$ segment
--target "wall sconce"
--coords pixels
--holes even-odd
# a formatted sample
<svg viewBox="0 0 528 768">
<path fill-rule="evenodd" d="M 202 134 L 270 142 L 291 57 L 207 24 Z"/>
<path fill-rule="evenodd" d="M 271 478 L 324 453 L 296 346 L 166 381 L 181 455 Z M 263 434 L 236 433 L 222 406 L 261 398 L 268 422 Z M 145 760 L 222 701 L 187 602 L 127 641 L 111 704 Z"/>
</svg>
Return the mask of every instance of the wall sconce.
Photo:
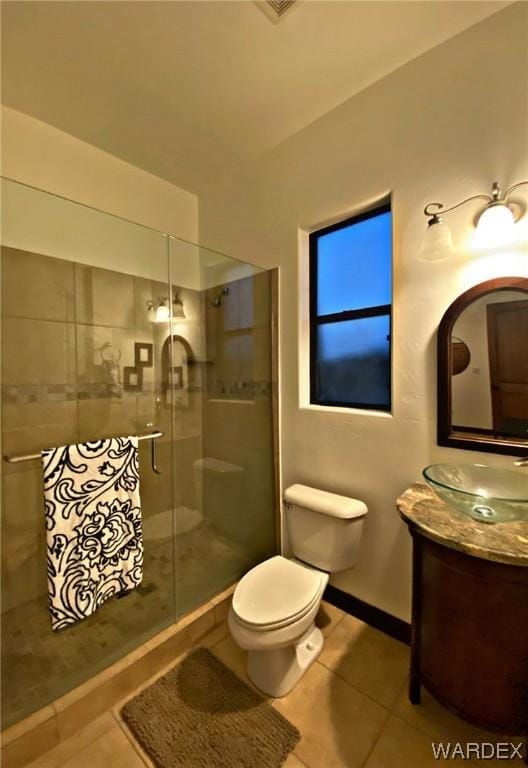
<svg viewBox="0 0 528 768">
<path fill-rule="evenodd" d="M 523 185 L 527 185 L 528 181 L 522 181 L 510 186 L 503 194 L 497 181 L 493 183 L 491 195 L 485 194 L 477 194 L 463 200 L 447 208 L 441 203 L 435 202 L 427 204 L 424 209 L 424 215 L 428 217 L 428 224 L 422 245 L 421 258 L 425 260 L 440 260 L 448 257 L 453 252 L 453 244 L 450 230 L 443 220 L 443 215 L 452 211 L 468 202 L 479 199 L 486 201 L 486 205 L 476 219 L 476 230 L 472 244 L 475 249 L 485 249 L 498 247 L 509 244 L 514 240 L 515 234 L 514 225 L 522 216 L 524 212 L 518 205 L 509 201 L 509 197 L 514 190 Z"/>
<path fill-rule="evenodd" d="M 172 314 L 173 318 L 182 319 L 186 318 L 185 311 L 184 313 L 183 303 L 179 294 L 174 293 L 173 297 L 172 308 Z"/>
<path fill-rule="evenodd" d="M 170 321 L 170 309 L 168 305 L 168 298 L 158 297 L 157 302 L 147 301 L 147 306 L 149 314 L 149 320 L 154 323 L 162 323 Z"/>
<path fill-rule="evenodd" d="M 154 323 L 169 323 L 171 316 L 171 310 L 168 297 L 159 297 L 155 302 L 150 300 L 146 302 L 150 321 Z M 186 317 L 183 306 L 183 302 L 178 294 L 174 293 L 172 299 L 172 318 L 182 319 Z"/>
</svg>

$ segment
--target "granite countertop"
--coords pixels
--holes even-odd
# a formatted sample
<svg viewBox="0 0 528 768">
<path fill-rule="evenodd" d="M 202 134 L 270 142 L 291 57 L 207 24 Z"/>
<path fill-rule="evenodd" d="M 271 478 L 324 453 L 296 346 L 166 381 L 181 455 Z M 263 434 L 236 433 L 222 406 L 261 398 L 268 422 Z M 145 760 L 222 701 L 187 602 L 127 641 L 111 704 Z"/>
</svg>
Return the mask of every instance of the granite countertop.
<svg viewBox="0 0 528 768">
<path fill-rule="evenodd" d="M 411 526 L 417 528 L 422 535 L 448 547 L 476 557 L 503 563 L 528 567 L 528 523 L 524 521 L 488 524 L 475 521 L 465 514 L 454 509 L 441 500 L 431 488 L 424 483 L 416 483 L 405 491 L 397 500 L 397 508 L 403 520 Z"/>
</svg>

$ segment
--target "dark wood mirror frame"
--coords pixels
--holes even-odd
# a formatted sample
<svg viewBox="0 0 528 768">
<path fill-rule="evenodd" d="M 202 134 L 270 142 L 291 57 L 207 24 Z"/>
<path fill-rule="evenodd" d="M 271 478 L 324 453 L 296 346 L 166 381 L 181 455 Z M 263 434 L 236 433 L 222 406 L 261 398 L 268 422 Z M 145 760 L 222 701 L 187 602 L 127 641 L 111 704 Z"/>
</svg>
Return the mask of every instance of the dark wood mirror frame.
<svg viewBox="0 0 528 768">
<path fill-rule="evenodd" d="M 459 296 L 448 308 L 443 316 L 438 329 L 437 410 L 437 439 L 438 445 L 470 450 L 520 456 L 528 456 L 528 442 L 496 438 L 478 430 L 463 435 L 454 433 L 451 424 L 452 399 L 451 388 L 452 354 L 451 336 L 455 323 L 462 311 L 476 300 L 487 294 L 502 290 L 517 290 L 528 293 L 528 278 L 516 277 L 503 277 L 486 281 L 475 286 Z"/>
</svg>

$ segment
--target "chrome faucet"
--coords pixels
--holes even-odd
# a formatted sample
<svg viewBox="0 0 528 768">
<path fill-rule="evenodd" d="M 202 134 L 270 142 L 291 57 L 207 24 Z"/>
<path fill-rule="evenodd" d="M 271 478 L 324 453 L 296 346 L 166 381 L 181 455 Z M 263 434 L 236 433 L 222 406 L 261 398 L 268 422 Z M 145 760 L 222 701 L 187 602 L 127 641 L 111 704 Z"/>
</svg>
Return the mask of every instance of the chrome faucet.
<svg viewBox="0 0 528 768">
<path fill-rule="evenodd" d="M 517 459 L 514 463 L 515 466 L 522 467 L 527 466 L 528 468 L 528 457 L 524 457 Z"/>
</svg>

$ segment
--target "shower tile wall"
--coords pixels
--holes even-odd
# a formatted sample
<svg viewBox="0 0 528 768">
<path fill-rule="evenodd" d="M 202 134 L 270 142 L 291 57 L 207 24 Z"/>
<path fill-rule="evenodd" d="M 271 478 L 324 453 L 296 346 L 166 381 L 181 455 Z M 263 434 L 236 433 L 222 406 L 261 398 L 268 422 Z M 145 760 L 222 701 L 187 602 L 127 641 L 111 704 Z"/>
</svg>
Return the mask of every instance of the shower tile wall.
<svg viewBox="0 0 528 768">
<path fill-rule="evenodd" d="M 223 576 L 227 584 L 241 569 L 245 570 L 276 552 L 273 458 L 272 380 L 271 369 L 271 273 L 264 272 L 207 290 L 206 303 L 206 320 L 208 371 L 204 408 L 204 456 L 219 459 L 224 465 L 212 465 L 204 474 L 204 506 L 217 528 L 240 554 L 241 562 L 225 562 Z M 214 299 L 225 286 L 229 291 L 218 308 L 213 305 Z"/>
<path fill-rule="evenodd" d="M 271 342 L 270 329 L 271 307 L 270 272 L 264 272 L 207 290 L 206 313 L 207 345 L 208 358 L 211 364 L 208 370 L 207 393 L 210 399 L 215 397 L 222 400 L 245 400 L 252 403 L 256 396 L 268 396 L 270 391 L 271 371 Z M 214 306 L 214 300 L 225 287 L 229 292 L 223 298 L 219 307 Z"/>
<path fill-rule="evenodd" d="M 45 447 L 116 435 L 145 433 L 156 427 L 166 432 L 158 447 L 158 462 L 164 475 L 155 475 L 150 469 L 150 444 L 140 443 L 140 473 L 145 542 L 143 587 L 121 600 L 111 600 L 91 617 L 65 632 L 52 633 L 48 613 L 42 476 L 39 461 L 3 466 L 2 546 L 2 646 L 4 685 L 2 692 L 4 727 L 58 696 L 117 659 L 175 618 L 172 504 L 172 430 L 178 428 L 177 438 L 193 445 L 193 453 L 201 455 L 201 420 L 193 410 L 174 424 L 169 403 L 161 404 L 161 347 L 168 334 L 167 326 L 150 322 L 146 303 L 168 295 L 167 284 L 5 247 L 2 251 L 2 449 L 5 454 L 34 453 Z M 144 369 L 141 391 L 126 391 L 122 375 L 125 366 L 134 366 L 136 342 L 153 344 L 153 367 Z M 180 483 L 173 503 L 193 505 L 194 500 L 187 485 Z M 199 293 L 182 291 L 182 301 L 200 308 Z M 150 540 L 149 520 L 161 512 L 161 520 L 155 527 L 155 538 Z"/>
<path fill-rule="evenodd" d="M 275 512 L 272 446 L 270 273 L 260 273 L 201 292 L 171 287 L 184 305 L 185 318 L 173 320 L 173 363 L 183 364 L 186 387 L 173 389 L 167 386 L 169 325 L 153 323 L 146 304 L 170 295 L 166 283 L 5 247 L 2 251 L 2 451 L 8 454 L 34 453 L 46 447 L 116 435 L 144 433 L 158 427 L 165 435 L 157 442 L 160 476 L 151 471 L 149 442 L 140 442 L 140 475 L 145 556 L 143 584 L 124 598 L 107 601 L 93 616 L 62 632 L 52 633 L 47 607 L 46 561 L 42 479 L 39 461 L 3 466 L 2 531 L 2 728 L 12 724 L 97 673 L 184 613 L 223 589 L 255 563 L 275 553 Z M 134 368 L 137 343 L 153 345 L 153 366 L 142 368 L 143 382 L 139 390 L 125 388 L 125 368 Z M 183 247 L 200 264 L 202 250 L 184 243 Z M 230 288 L 219 308 L 211 305 L 223 287 Z M 172 271 L 177 274 L 182 255 L 175 250 Z"/>
</svg>

